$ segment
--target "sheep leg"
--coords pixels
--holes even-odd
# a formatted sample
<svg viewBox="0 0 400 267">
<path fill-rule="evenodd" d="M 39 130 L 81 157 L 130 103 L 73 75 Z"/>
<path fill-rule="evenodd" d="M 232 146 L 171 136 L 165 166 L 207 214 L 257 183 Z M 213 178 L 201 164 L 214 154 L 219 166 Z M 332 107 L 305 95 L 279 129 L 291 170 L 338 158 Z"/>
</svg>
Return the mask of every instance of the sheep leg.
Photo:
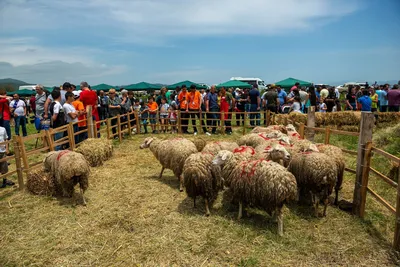
<svg viewBox="0 0 400 267">
<path fill-rule="evenodd" d="M 277 208 L 275 212 L 276 218 L 277 216 L 278 230 L 278 234 L 279 236 L 283 236 L 283 214 L 281 208 Z"/>
<path fill-rule="evenodd" d="M 238 219 L 239 221 L 242 217 L 242 214 L 243 206 L 242 202 L 239 202 L 239 206 Z"/>
<path fill-rule="evenodd" d="M 209 216 L 210 215 L 209 204 L 208 199 L 205 199 L 205 202 L 206 214 L 204 215 Z"/>
<path fill-rule="evenodd" d="M 315 203 L 315 216 L 318 217 L 319 217 L 318 209 L 319 207 L 319 201 L 320 201 L 318 196 L 316 195 L 314 195 Z"/>
<path fill-rule="evenodd" d="M 80 191 L 82 198 L 84 207 L 85 206 L 87 205 L 84 195 L 83 189 L 81 188 L 80 187 Z"/>
<path fill-rule="evenodd" d="M 196 208 L 196 195 L 193 199 L 194 206 L 192 207 Z"/>
<path fill-rule="evenodd" d="M 326 215 L 326 212 L 329 201 L 327 197 L 325 200 L 324 198 L 324 204 L 323 217 L 327 216 Z"/>
<path fill-rule="evenodd" d="M 179 177 L 180 185 L 180 189 L 179 187 L 180 192 L 183 192 L 184 185 L 183 184 L 183 175 L 180 175 Z"/>
<path fill-rule="evenodd" d="M 163 167 L 162 167 L 159 177 L 160 180 L 162 177 L 163 172 L 165 168 Z"/>
</svg>

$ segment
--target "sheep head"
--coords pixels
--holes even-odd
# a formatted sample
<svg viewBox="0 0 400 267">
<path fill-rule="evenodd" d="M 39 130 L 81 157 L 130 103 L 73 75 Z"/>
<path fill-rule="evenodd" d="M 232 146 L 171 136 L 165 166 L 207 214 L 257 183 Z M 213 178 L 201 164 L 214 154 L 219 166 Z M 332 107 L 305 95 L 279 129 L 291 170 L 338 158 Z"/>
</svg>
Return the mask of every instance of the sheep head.
<svg viewBox="0 0 400 267">
<path fill-rule="evenodd" d="M 289 145 L 291 144 L 289 137 L 287 135 L 283 135 L 279 137 L 278 140 L 283 142 Z"/>
<path fill-rule="evenodd" d="M 279 145 L 276 145 L 266 150 L 266 153 L 269 153 L 269 157 L 272 161 L 276 162 L 280 162 L 280 160 L 287 161 L 288 161 L 292 158 L 291 157 L 289 153 L 283 146 Z"/>
<path fill-rule="evenodd" d="M 51 156 L 59 152 L 53 151 L 50 152 L 48 152 L 43 160 L 43 162 L 44 170 L 48 172 L 49 171 L 51 171 L 51 167 L 52 165 L 50 161 L 49 160 Z"/>
<path fill-rule="evenodd" d="M 289 124 L 286 126 L 286 130 L 289 132 L 296 132 L 296 131 L 295 127 L 291 124 Z"/>
<path fill-rule="evenodd" d="M 303 152 L 319 152 L 319 150 L 315 144 L 311 144 L 306 148 L 305 148 Z"/>
<path fill-rule="evenodd" d="M 222 166 L 224 165 L 232 158 L 233 154 L 232 152 L 226 150 L 222 150 L 218 152 L 218 153 L 214 158 L 212 162 L 213 165 Z"/>
<path fill-rule="evenodd" d="M 155 140 L 154 139 L 153 137 L 147 137 L 140 146 L 140 150 L 141 149 L 149 148 L 151 143 Z"/>
</svg>

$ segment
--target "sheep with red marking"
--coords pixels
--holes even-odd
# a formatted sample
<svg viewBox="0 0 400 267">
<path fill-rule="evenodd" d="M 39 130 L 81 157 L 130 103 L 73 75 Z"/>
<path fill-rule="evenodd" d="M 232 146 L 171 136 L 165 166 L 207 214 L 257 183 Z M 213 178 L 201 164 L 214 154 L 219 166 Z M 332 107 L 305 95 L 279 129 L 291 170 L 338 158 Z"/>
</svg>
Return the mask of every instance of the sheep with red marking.
<svg viewBox="0 0 400 267">
<path fill-rule="evenodd" d="M 297 190 L 296 178 L 282 166 L 274 162 L 262 159 L 258 160 L 252 160 L 240 161 L 236 155 L 229 151 L 224 150 L 219 152 L 212 163 L 221 167 L 221 175 L 229 186 L 229 191 L 233 197 L 233 201 L 239 201 L 239 210 L 238 219 L 242 218 L 243 205 L 250 206 L 263 209 L 271 215 L 274 213 L 278 220 L 278 234 L 283 236 L 283 216 L 282 209 L 284 204 L 295 199 Z"/>
<path fill-rule="evenodd" d="M 287 150 L 284 146 L 278 143 L 274 144 L 272 144 L 267 146 L 261 145 L 256 147 L 257 158 L 262 159 L 271 160 L 285 167 L 287 167 L 290 161 L 291 157 L 290 153 Z"/>
<path fill-rule="evenodd" d="M 215 154 L 222 150 L 234 151 L 233 150 L 239 147 L 237 143 L 233 142 L 223 141 L 214 141 L 216 142 L 211 142 L 206 144 L 202 151 L 203 152 Z"/>
<path fill-rule="evenodd" d="M 279 131 L 285 134 L 287 134 L 287 131 L 285 126 L 283 125 L 271 125 L 267 127 L 264 127 L 258 126 L 254 128 L 251 132 L 252 133 L 267 133 L 278 130 Z"/>
<path fill-rule="evenodd" d="M 144 142 L 140 145 L 140 149 L 150 148 L 150 150 L 160 163 L 162 167 L 159 177 L 161 179 L 164 169 L 171 169 L 180 182 L 180 191 L 183 191 L 184 182 L 182 174 L 185 161 L 190 155 L 198 152 L 198 151 L 194 143 L 184 138 L 175 138 L 167 140 L 163 140 L 153 137 L 149 137 L 144 140 Z"/>
<path fill-rule="evenodd" d="M 220 169 L 212 164 L 212 162 L 214 155 L 210 153 L 202 152 L 192 154 L 186 159 L 184 164 L 183 171 L 184 183 L 186 192 L 189 197 L 193 198 L 194 203 L 194 207 L 196 207 L 196 196 L 202 196 L 205 202 L 206 216 L 210 216 L 210 208 L 217 197 L 219 191 L 223 190 L 223 181 L 220 174 Z"/>
<path fill-rule="evenodd" d="M 255 148 L 259 145 L 265 144 L 267 142 L 271 140 L 276 140 L 281 141 L 285 143 L 290 144 L 290 141 L 288 137 L 282 133 L 278 135 L 278 134 L 271 135 L 264 133 L 252 133 L 242 136 L 238 141 L 237 139 L 237 144 L 240 146 L 244 145 L 251 146 Z"/>
</svg>

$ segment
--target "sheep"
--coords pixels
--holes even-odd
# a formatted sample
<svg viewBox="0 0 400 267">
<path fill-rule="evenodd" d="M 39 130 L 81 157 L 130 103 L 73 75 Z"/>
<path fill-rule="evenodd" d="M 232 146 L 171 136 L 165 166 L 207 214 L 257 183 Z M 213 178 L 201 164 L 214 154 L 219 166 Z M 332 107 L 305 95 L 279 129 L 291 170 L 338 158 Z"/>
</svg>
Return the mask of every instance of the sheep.
<svg viewBox="0 0 400 267">
<path fill-rule="evenodd" d="M 256 155 L 256 152 L 254 148 L 250 146 L 241 146 L 234 149 L 233 152 L 237 157 L 238 159 L 245 160 L 255 159 Z"/>
<path fill-rule="evenodd" d="M 199 153 L 191 154 L 185 161 L 183 169 L 184 184 L 186 191 L 187 195 L 193 199 L 194 207 L 196 207 L 196 196 L 202 196 L 205 202 L 206 214 L 204 215 L 209 216 L 210 214 L 209 206 L 211 206 L 217 197 L 219 191 L 223 190 L 223 181 L 221 177 L 219 168 L 213 166 L 212 161 L 214 156 L 210 153 L 200 152 Z"/>
<path fill-rule="evenodd" d="M 269 125 L 271 126 L 265 127 L 258 126 L 254 128 L 251 132 L 252 133 L 267 133 L 272 131 L 277 130 L 285 134 L 287 134 L 287 130 L 286 130 L 285 126 L 281 125 Z"/>
<path fill-rule="evenodd" d="M 261 145 L 256 147 L 257 158 L 260 159 L 272 160 L 274 162 L 278 163 L 286 168 L 290 162 L 291 156 L 290 154 L 285 147 L 279 144 L 274 144 L 271 146 L 265 146 Z"/>
<path fill-rule="evenodd" d="M 302 139 L 300 135 L 296 130 L 294 126 L 291 124 L 289 124 L 286 126 L 287 134 L 292 142 L 294 142 L 298 140 L 301 140 Z"/>
<path fill-rule="evenodd" d="M 237 144 L 240 146 L 244 145 L 251 146 L 255 148 L 259 145 L 264 144 L 272 139 L 284 142 L 285 143 L 290 144 L 290 141 L 288 137 L 282 134 L 278 137 L 277 138 L 269 137 L 264 133 L 252 133 L 242 136 L 238 141 L 237 139 Z"/>
<path fill-rule="evenodd" d="M 318 210 L 319 200 L 322 200 L 324 204 L 323 216 L 326 216 L 326 211 L 328 203 L 328 199 L 336 182 L 337 172 L 338 174 L 336 163 L 328 156 L 322 153 L 316 152 L 302 152 L 304 153 L 299 153 L 293 156 L 287 169 L 296 177 L 299 192 L 299 196 L 306 190 L 310 192 L 314 208 L 315 216 L 318 217 Z"/>
<path fill-rule="evenodd" d="M 239 161 L 235 154 L 229 151 L 221 150 L 213 160 L 213 164 L 222 167 L 221 174 L 224 179 L 229 185 L 233 200 L 237 200 L 239 204 L 238 220 L 242 217 L 243 204 L 263 209 L 271 215 L 274 211 L 278 221 L 278 235 L 283 236 L 283 217 L 282 208 L 284 204 L 291 200 L 295 199 L 297 188 L 295 177 L 282 166 L 274 162 L 261 159 L 262 160 Z"/>
<path fill-rule="evenodd" d="M 144 141 L 140 146 L 140 149 L 150 148 L 151 151 L 160 163 L 162 167 L 159 177 L 161 180 L 164 169 L 171 169 L 180 182 L 180 186 L 179 190 L 183 193 L 183 178 L 182 174 L 183 166 L 185 161 L 190 155 L 198 152 L 198 151 L 194 143 L 186 139 L 182 138 L 177 138 L 166 140 L 161 140 L 157 138 L 151 137 L 147 137 Z"/>
<path fill-rule="evenodd" d="M 83 205 L 87 204 L 84 197 L 84 193 L 88 187 L 88 180 L 90 172 L 90 168 L 88 163 L 84 156 L 80 153 L 74 152 L 67 150 L 61 151 L 53 151 L 48 153 L 43 160 L 44 170 L 49 173 L 54 179 L 54 183 L 56 191 L 61 194 L 65 197 L 72 197 L 74 194 L 74 189 L 75 185 L 79 183 L 80 190 L 81 196 L 82 194 Z"/>
<path fill-rule="evenodd" d="M 216 154 L 221 150 L 225 150 L 232 151 L 237 148 L 239 147 L 237 143 L 233 142 L 221 141 L 215 141 L 217 142 L 212 142 L 207 144 L 203 149 L 202 152 L 210 153 L 215 155 Z"/>
<path fill-rule="evenodd" d="M 339 190 L 340 190 L 342 186 L 344 173 L 345 165 L 345 159 L 343 153 L 341 149 L 335 146 L 327 144 L 328 145 L 322 144 L 317 144 L 316 147 L 318 148 L 321 153 L 325 154 L 334 160 L 337 166 L 338 171 L 337 178 L 337 182 L 335 186 L 335 196 L 334 205 L 338 206 L 338 198 Z"/>
<path fill-rule="evenodd" d="M 198 138 L 188 139 L 194 143 L 199 153 L 200 152 L 201 152 L 207 144 L 206 140 L 200 137 L 196 137 Z"/>
</svg>

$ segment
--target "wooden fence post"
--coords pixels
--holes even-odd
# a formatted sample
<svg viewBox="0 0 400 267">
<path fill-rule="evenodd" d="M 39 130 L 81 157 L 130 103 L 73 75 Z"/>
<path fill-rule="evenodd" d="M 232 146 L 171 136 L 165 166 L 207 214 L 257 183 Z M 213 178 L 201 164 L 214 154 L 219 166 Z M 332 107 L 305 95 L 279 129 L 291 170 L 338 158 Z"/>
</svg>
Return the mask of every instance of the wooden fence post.
<svg viewBox="0 0 400 267">
<path fill-rule="evenodd" d="M 122 138 L 121 123 L 121 116 L 119 113 L 117 116 L 117 130 L 119 141 L 120 142 L 122 142 Z"/>
<path fill-rule="evenodd" d="M 270 110 L 267 110 L 266 117 L 266 126 L 269 126 L 270 124 L 271 113 Z"/>
<path fill-rule="evenodd" d="M 393 246 L 396 251 L 400 251 L 400 165 L 399 165 L 397 174 L 398 172 L 397 183 L 398 183 L 397 190 L 397 194 L 396 213 L 396 221 L 395 228 L 394 241 Z"/>
<path fill-rule="evenodd" d="M 245 135 L 246 134 L 246 130 L 247 116 L 247 111 L 244 112 L 243 123 L 243 133 L 241 134 Z"/>
<path fill-rule="evenodd" d="M 24 188 L 23 175 L 21 157 L 21 148 L 18 138 L 17 140 L 17 136 L 14 135 L 13 138 L 13 142 L 15 157 L 16 165 L 16 169 L 18 178 L 18 182 L 19 190 L 21 190 Z"/>
<path fill-rule="evenodd" d="M 307 126 L 313 128 L 315 127 L 315 106 L 311 106 L 308 108 L 307 117 Z M 312 129 L 308 129 L 307 133 L 307 139 L 313 142 L 314 140 L 315 135 L 315 131 Z"/>
<path fill-rule="evenodd" d="M 23 165 L 23 169 L 28 176 L 29 170 L 29 165 L 28 158 L 27 158 L 25 145 L 23 141 L 21 136 L 18 136 L 17 138 L 19 145 L 20 150 L 20 154 L 22 158 Z"/>
<path fill-rule="evenodd" d="M 75 143 L 73 123 L 71 122 L 70 122 L 67 129 L 69 141 L 71 150 L 74 150 L 75 148 Z"/>
<path fill-rule="evenodd" d="M 133 113 L 129 113 L 128 111 L 127 119 L 128 123 L 127 124 L 128 130 L 128 134 L 130 137 L 132 133 L 131 120 L 131 115 L 133 115 Z"/>
<path fill-rule="evenodd" d="M 107 135 L 107 139 L 110 139 L 111 137 L 110 131 L 111 125 L 111 119 L 109 118 L 107 118 L 106 125 Z"/>
<path fill-rule="evenodd" d="M 363 178 L 363 166 L 365 155 L 365 146 L 367 143 L 372 141 L 372 133 L 374 125 L 374 114 L 370 112 L 362 112 L 361 114 L 360 131 L 358 143 L 357 161 L 356 172 L 356 177 L 354 193 L 353 200 L 353 214 L 359 216 L 363 215 L 365 207 L 365 203 L 363 204 L 362 194 Z"/>
<path fill-rule="evenodd" d="M 135 113 L 136 125 L 136 133 L 139 134 L 140 134 L 140 123 L 139 114 L 135 109 L 134 115 Z"/>
<path fill-rule="evenodd" d="M 182 127 L 181 122 L 182 124 L 181 117 L 181 111 L 179 110 L 177 111 L 178 119 L 178 133 L 181 134 L 182 134 Z"/>
<path fill-rule="evenodd" d="M 300 123 L 299 128 L 299 134 L 301 139 L 304 139 L 304 135 L 305 127 L 304 123 Z"/>
<path fill-rule="evenodd" d="M 52 137 L 51 131 L 52 131 L 51 127 L 49 130 L 45 130 L 45 134 L 49 148 L 50 151 L 54 151 L 55 149 L 54 145 L 54 141 Z"/>
<path fill-rule="evenodd" d="M 88 134 L 88 138 L 94 138 L 94 132 L 93 123 L 92 106 L 88 105 L 86 108 L 87 116 L 87 124 Z"/>
<path fill-rule="evenodd" d="M 325 137 L 324 144 L 329 144 L 330 142 L 330 129 L 331 128 L 327 127 L 325 129 Z"/>
<path fill-rule="evenodd" d="M 220 113 L 221 119 L 220 123 L 221 127 L 221 134 L 225 134 L 225 127 L 224 129 L 225 123 L 225 112 L 223 111 Z"/>
<path fill-rule="evenodd" d="M 362 170 L 362 180 L 360 194 L 361 198 L 359 209 L 359 217 L 364 218 L 365 210 L 366 199 L 368 183 L 370 167 L 371 155 L 372 142 L 368 142 L 364 147 L 364 154 Z"/>
</svg>

